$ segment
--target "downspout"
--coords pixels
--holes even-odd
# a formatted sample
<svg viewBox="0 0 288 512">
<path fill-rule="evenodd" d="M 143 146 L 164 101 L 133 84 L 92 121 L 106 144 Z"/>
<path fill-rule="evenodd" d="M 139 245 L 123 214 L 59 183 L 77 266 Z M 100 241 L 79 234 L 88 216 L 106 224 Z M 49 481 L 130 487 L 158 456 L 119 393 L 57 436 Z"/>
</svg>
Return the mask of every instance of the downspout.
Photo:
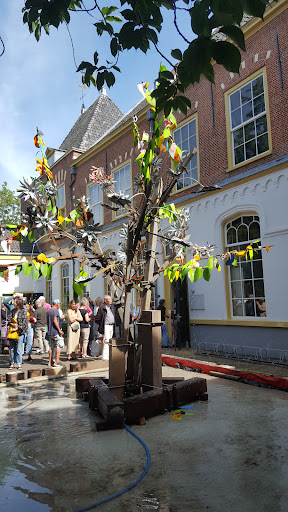
<svg viewBox="0 0 288 512">
<path fill-rule="evenodd" d="M 69 201 L 70 213 L 72 210 L 72 188 L 76 180 L 77 171 L 76 167 L 72 166 L 71 166 L 70 170 L 70 174 L 71 178 L 69 186 Z M 72 273 L 73 281 L 74 283 L 75 275 L 75 261 L 73 258 L 72 263 Z M 73 227 L 71 222 L 70 232 L 73 233 Z M 72 253 L 74 253 L 74 247 L 72 250 Z"/>
</svg>

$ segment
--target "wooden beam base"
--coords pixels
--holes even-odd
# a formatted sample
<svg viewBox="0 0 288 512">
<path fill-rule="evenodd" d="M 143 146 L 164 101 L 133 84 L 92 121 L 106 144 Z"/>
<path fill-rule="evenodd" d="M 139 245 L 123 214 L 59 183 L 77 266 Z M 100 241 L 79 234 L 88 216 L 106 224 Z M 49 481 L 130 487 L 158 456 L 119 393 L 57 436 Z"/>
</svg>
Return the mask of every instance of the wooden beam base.
<svg viewBox="0 0 288 512">
<path fill-rule="evenodd" d="M 107 369 L 108 371 L 109 366 L 109 362 L 107 361 L 103 361 L 99 359 L 100 360 L 96 360 L 86 361 L 85 360 L 70 364 L 70 372 L 78 372 L 87 370 L 102 369 Z"/>
<path fill-rule="evenodd" d="M 206 379 L 196 377 L 191 379 L 185 380 L 181 378 L 163 379 L 166 383 L 162 388 L 156 389 L 126 398 L 122 401 L 118 399 L 101 378 L 89 377 L 84 377 L 76 378 L 76 385 L 77 395 L 86 401 L 89 400 L 89 407 L 91 410 L 96 409 L 103 417 L 102 421 L 97 420 L 96 425 L 96 430 L 105 430 L 115 428 L 124 428 L 124 422 L 131 424 L 141 424 L 145 423 L 145 419 L 180 407 L 185 404 L 190 403 L 196 400 L 208 400 Z"/>
<path fill-rule="evenodd" d="M 28 370 L 28 379 L 31 378 L 38 377 L 42 376 L 42 370 L 40 369 L 30 369 L 32 370 Z"/>
<path fill-rule="evenodd" d="M 25 376 L 25 375 L 24 371 L 19 370 L 17 371 L 13 371 L 6 373 L 6 382 L 16 382 L 19 380 L 24 380 Z"/>
</svg>

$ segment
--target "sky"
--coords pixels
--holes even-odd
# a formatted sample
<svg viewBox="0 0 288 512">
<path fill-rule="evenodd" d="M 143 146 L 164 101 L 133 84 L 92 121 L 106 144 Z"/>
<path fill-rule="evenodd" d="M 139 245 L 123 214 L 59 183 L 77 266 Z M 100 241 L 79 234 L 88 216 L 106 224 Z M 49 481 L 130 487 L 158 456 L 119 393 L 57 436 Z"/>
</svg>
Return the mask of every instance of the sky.
<svg viewBox="0 0 288 512">
<path fill-rule="evenodd" d="M 22 20 L 22 8 L 26 0 L 1 0 L 0 11 L 1 22 L 0 35 L 5 45 L 5 52 L 0 58 L 0 185 L 7 180 L 10 190 L 16 190 L 19 185 L 19 180 L 24 176 L 36 176 L 35 165 L 37 156 L 33 140 L 37 126 L 43 133 L 43 138 L 47 147 L 58 148 L 80 115 L 82 102 L 81 74 L 76 72 L 71 42 L 66 26 L 62 24 L 57 31 L 53 26 L 48 37 L 44 31 L 38 43 Z M 113 87 L 107 90 L 107 94 L 125 114 L 142 98 L 137 88 L 137 84 L 143 81 L 150 81 L 150 89 L 158 73 L 160 62 L 165 63 L 154 49 L 145 55 L 140 51 L 130 50 L 122 55 L 119 61 L 120 74 L 116 72 L 116 82 Z M 109 60 L 109 55 L 105 50 L 105 38 L 99 38 L 93 25 L 97 21 L 86 13 L 72 13 L 69 28 L 73 42 L 75 57 L 78 66 L 82 60 L 92 62 L 95 50 Z M 167 47 L 185 49 L 186 45 L 174 30 L 171 10 L 165 13 L 165 29 L 160 36 L 160 50 L 170 56 Z M 99 91 L 92 86 L 83 90 L 85 107 L 89 107 L 99 95 Z M 192 39 L 190 23 L 182 17 L 179 22 L 188 38 Z M 111 5 L 105 0 L 99 0 L 100 6 Z M 86 0 L 86 9 L 93 4 L 92 0 Z"/>
</svg>

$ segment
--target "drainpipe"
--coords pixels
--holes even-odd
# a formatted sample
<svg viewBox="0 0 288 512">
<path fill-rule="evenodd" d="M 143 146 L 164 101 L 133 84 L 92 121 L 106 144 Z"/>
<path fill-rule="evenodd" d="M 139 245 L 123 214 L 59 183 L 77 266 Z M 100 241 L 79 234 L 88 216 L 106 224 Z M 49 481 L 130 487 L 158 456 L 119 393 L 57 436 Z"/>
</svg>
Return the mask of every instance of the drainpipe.
<svg viewBox="0 0 288 512">
<path fill-rule="evenodd" d="M 69 201 L 70 213 L 72 210 L 72 188 L 76 180 L 77 171 L 76 167 L 72 166 L 71 166 L 70 170 L 70 174 L 71 178 L 69 186 Z M 73 258 L 72 263 L 72 273 L 73 281 L 74 283 L 75 275 L 75 262 Z M 71 228 L 70 226 L 71 235 L 73 231 L 73 227 L 71 222 Z M 72 253 L 74 253 L 74 249 L 72 249 Z"/>
</svg>

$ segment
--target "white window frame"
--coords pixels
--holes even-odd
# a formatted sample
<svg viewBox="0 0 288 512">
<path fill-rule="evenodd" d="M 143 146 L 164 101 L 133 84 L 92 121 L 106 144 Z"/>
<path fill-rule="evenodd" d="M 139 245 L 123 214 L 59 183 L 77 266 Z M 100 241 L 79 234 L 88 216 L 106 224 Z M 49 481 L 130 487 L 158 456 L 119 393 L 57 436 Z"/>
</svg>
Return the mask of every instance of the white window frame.
<svg viewBox="0 0 288 512">
<path fill-rule="evenodd" d="M 237 267 L 228 264 L 228 275 L 230 294 L 231 314 L 233 318 L 254 319 L 259 319 L 263 320 L 263 316 L 257 315 L 258 308 L 255 302 L 262 298 L 266 303 L 265 294 L 265 280 L 263 268 L 263 262 L 261 250 L 260 249 L 257 256 L 254 252 L 253 261 L 248 257 L 246 262 L 245 257 L 238 257 Z M 225 237 L 226 251 L 230 252 L 234 250 L 243 250 L 257 240 L 261 247 L 261 228 L 259 216 L 255 214 L 242 214 L 229 221 L 225 226 Z M 259 237 L 255 238 L 249 238 L 246 240 L 239 240 L 238 234 L 241 226 L 246 227 L 249 235 L 249 227 L 253 223 L 259 224 Z M 248 293 L 253 294 L 254 315 L 246 315 L 246 303 L 248 298 Z M 234 228 L 235 230 L 235 242 L 228 242 L 228 230 Z M 263 281 L 263 294 L 259 295 L 255 290 L 256 283 L 260 284 Z M 234 296 L 236 288 L 240 291 L 239 296 Z M 240 218 L 240 222 L 237 228 L 232 225 L 237 223 Z M 257 265 L 259 276 L 256 275 L 256 267 Z M 249 225 L 247 222 L 248 218 L 252 219 Z M 237 276 L 239 272 L 239 279 L 232 278 Z M 234 312 L 242 313 L 243 314 L 234 314 Z M 262 263 L 259 269 L 259 261 Z M 233 271 L 236 276 L 231 275 Z M 247 269 L 249 275 L 247 278 Z"/>
<path fill-rule="evenodd" d="M 173 138 L 178 147 L 183 151 L 183 143 L 188 142 L 187 147 L 187 151 L 186 155 L 190 153 L 193 149 L 198 147 L 197 128 L 197 120 L 196 116 L 178 128 L 174 130 L 173 134 Z M 197 151 L 190 161 L 187 167 L 188 175 L 186 172 L 181 175 L 177 182 L 176 188 L 177 192 L 182 189 L 190 187 L 198 183 L 199 175 L 199 156 Z M 182 138 L 182 134 L 185 127 L 187 127 L 188 131 L 188 138 L 184 140 Z M 190 136 L 190 125 L 194 124 L 193 135 Z M 185 180 L 188 180 L 188 184 L 185 186 Z M 178 140 L 178 134 L 180 134 L 180 140 Z M 178 185 L 182 183 L 183 187 Z M 192 142 L 195 141 L 195 143 Z"/>
<path fill-rule="evenodd" d="M 113 172 L 113 179 L 116 183 L 114 185 L 114 189 L 116 193 L 119 193 L 120 191 L 126 195 L 130 195 L 128 196 L 131 197 L 131 190 L 132 192 L 131 183 L 131 166 L 130 162 L 129 162 L 122 166 L 118 169 Z M 120 178 L 120 174 L 123 169 L 125 169 L 125 172 L 129 173 L 129 187 L 123 188 L 123 186 L 122 185 L 118 183 L 118 175 Z M 127 213 L 127 212 L 124 207 L 119 209 L 119 210 L 115 212 L 115 214 L 114 218 L 117 219 L 123 215 L 123 213 Z"/>
<path fill-rule="evenodd" d="M 260 156 L 265 156 L 270 151 L 269 128 L 269 121 L 267 113 L 267 93 L 264 73 L 263 72 L 256 76 L 255 76 L 240 86 L 228 95 L 229 115 L 229 124 L 230 130 L 233 165 L 234 166 L 242 165 L 251 160 Z M 253 86 L 252 88 L 251 101 L 253 116 L 249 119 L 243 122 L 242 111 L 244 105 L 248 104 L 250 100 L 246 102 L 242 103 L 241 96 L 241 90 L 259 79 L 262 76 L 263 86 L 263 92 L 254 97 L 253 94 Z M 262 95 L 264 93 L 264 110 L 258 114 L 254 115 L 254 101 Z M 255 136 L 245 140 L 245 127 L 251 123 L 254 123 Z M 243 130 L 243 143 L 236 146 L 234 146 L 234 133 L 242 128 Z M 232 113 L 238 109 L 240 109 L 241 117 L 241 122 L 234 127 L 232 125 Z M 266 135 L 268 147 L 265 151 L 259 152 L 257 141 Z M 265 117 L 266 121 L 266 131 L 257 134 L 257 122 L 259 119 Z M 232 111 L 231 104 L 231 99 L 238 91 L 240 94 L 240 105 Z M 244 159 L 236 163 L 235 152 L 236 148 L 243 146 L 244 155 Z M 255 139 L 255 154 L 247 158 L 247 145 Z"/>
<path fill-rule="evenodd" d="M 103 201 L 103 193 L 100 184 L 96 183 L 94 183 L 88 187 L 88 192 L 89 202 L 93 216 L 93 219 L 94 223 L 99 223 L 100 225 L 103 224 L 103 208 L 101 205 Z M 101 193 L 97 195 L 99 196 L 100 195 L 99 201 L 96 202 L 92 204 L 91 197 L 91 190 L 93 187 L 97 187 L 94 189 Z M 97 211 L 101 211 L 99 215 L 97 215 L 95 210 L 100 204 L 100 210 Z"/>
<path fill-rule="evenodd" d="M 52 279 L 47 279 L 47 302 L 50 304 L 52 304 L 53 297 L 52 292 L 53 294 L 52 289 Z"/>
<path fill-rule="evenodd" d="M 64 217 L 65 217 L 66 202 L 65 187 L 65 183 L 63 183 L 57 188 L 56 205 L 58 209 L 58 214 Z M 62 189 L 63 191 L 63 198 L 62 195 Z"/>
<path fill-rule="evenodd" d="M 69 305 L 70 299 L 70 280 L 69 276 L 70 272 L 69 264 L 68 263 L 64 263 L 61 268 L 62 288 L 62 303 L 63 307 L 67 307 Z M 65 276 L 64 273 L 64 269 L 66 270 L 67 268 L 67 274 L 65 271 Z M 67 299 L 67 304 L 65 298 L 65 296 Z"/>
</svg>

